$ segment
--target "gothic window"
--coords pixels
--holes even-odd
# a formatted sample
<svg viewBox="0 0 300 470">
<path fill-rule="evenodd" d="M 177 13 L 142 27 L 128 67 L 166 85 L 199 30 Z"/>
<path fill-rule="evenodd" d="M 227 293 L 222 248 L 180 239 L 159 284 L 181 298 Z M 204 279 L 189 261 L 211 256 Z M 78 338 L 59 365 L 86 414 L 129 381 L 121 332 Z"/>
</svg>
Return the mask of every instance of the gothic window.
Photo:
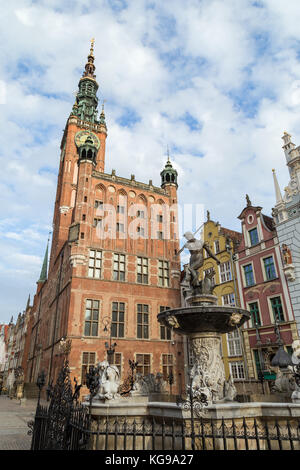
<svg viewBox="0 0 300 470">
<path fill-rule="evenodd" d="M 149 337 L 149 306 L 144 304 L 137 304 L 137 338 L 144 339 L 148 339 Z"/>
<path fill-rule="evenodd" d="M 144 284 L 148 284 L 148 258 L 138 257 L 137 260 L 137 282 L 140 283 Z"/>
<path fill-rule="evenodd" d="M 167 327 L 163 325 L 160 325 L 160 339 L 163 340 L 171 340 L 171 332 L 172 332 L 171 328 Z M 166 306 L 160 306 L 160 312 L 170 309 L 170 307 Z"/>
<path fill-rule="evenodd" d="M 121 302 L 113 302 L 112 305 L 112 315 L 111 332 L 111 336 L 114 337 L 123 338 L 124 336 L 125 324 L 125 303 Z"/>
<path fill-rule="evenodd" d="M 150 358 L 151 358 L 150 354 L 136 354 L 136 362 L 138 362 L 137 369 L 137 373 L 141 374 L 143 376 L 150 374 L 151 370 L 151 362 Z"/>
<path fill-rule="evenodd" d="M 87 336 L 97 336 L 98 334 L 99 314 L 99 310 L 100 302 L 97 300 L 86 299 L 86 303 L 85 316 L 84 335 Z"/>
<path fill-rule="evenodd" d="M 217 239 L 214 243 L 215 247 L 215 252 L 217 255 L 220 251 L 219 239 L 218 241 Z"/>
<path fill-rule="evenodd" d="M 158 262 L 158 271 L 159 285 L 163 287 L 169 287 L 169 263 L 168 261 L 160 260 Z"/>
<path fill-rule="evenodd" d="M 91 371 L 91 367 L 95 365 L 96 353 L 94 352 L 83 352 L 82 355 L 82 362 L 81 377 L 81 381 L 82 385 L 86 385 L 86 374 Z"/>
<path fill-rule="evenodd" d="M 116 254 L 115 252 L 114 256 L 113 271 L 113 279 L 119 281 L 125 281 L 125 255 L 121 254 Z"/>
</svg>

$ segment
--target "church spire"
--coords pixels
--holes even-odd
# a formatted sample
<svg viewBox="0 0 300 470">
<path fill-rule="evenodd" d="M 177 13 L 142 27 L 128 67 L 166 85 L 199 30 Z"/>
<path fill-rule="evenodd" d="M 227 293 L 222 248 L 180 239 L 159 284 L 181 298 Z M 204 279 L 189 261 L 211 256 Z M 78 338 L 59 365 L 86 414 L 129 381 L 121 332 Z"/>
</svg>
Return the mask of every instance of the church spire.
<svg viewBox="0 0 300 470">
<path fill-rule="evenodd" d="M 48 252 L 49 242 L 49 238 L 48 238 L 46 250 L 44 257 L 44 259 L 41 271 L 39 280 L 36 282 L 41 283 L 42 283 L 46 281 L 47 280 L 48 264 Z"/>
</svg>

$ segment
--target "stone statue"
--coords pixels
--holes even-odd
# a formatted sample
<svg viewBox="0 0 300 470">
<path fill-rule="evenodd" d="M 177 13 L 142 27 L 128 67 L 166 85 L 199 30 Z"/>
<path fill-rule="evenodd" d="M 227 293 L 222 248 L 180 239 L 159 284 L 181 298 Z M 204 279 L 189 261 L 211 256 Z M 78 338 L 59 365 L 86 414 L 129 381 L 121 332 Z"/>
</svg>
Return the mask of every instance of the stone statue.
<svg viewBox="0 0 300 470">
<path fill-rule="evenodd" d="M 291 265 L 292 263 L 292 256 L 291 251 L 286 244 L 282 244 L 282 250 L 284 262 L 285 265 Z"/>
<path fill-rule="evenodd" d="M 203 265 L 204 260 L 203 253 L 204 248 L 209 256 L 216 260 L 217 263 L 220 264 L 220 262 L 211 251 L 206 243 L 201 240 L 197 240 L 192 232 L 187 232 L 183 235 L 187 240 L 181 251 L 186 247 L 190 252 L 190 258 L 188 266 L 189 271 L 191 276 L 190 283 L 191 287 L 193 290 L 197 289 L 198 294 L 204 293 L 203 288 L 205 289 L 205 279 L 203 284 L 202 286 L 202 281 L 199 281 L 198 276 L 198 271 Z M 205 276 L 208 278 L 206 285 L 206 290 L 211 290 L 211 281 L 209 284 L 209 276 Z M 213 277 L 214 273 L 210 276 Z M 212 293 L 210 292 L 204 292 L 207 293 Z"/>
<path fill-rule="evenodd" d="M 105 360 L 99 363 L 98 362 L 99 380 L 99 387 L 96 394 L 95 398 L 102 399 L 106 399 L 108 400 L 113 399 L 121 397 L 118 392 L 120 383 L 120 376 L 119 369 L 115 365 L 111 365 Z"/>
</svg>

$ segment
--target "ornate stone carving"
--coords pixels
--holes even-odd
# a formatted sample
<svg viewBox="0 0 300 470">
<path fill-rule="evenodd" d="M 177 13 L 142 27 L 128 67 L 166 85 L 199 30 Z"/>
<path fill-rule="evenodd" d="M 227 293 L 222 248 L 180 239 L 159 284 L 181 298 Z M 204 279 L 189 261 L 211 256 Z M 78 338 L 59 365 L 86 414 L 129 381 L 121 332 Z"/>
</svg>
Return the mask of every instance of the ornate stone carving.
<svg viewBox="0 0 300 470">
<path fill-rule="evenodd" d="M 221 338 L 218 336 L 204 336 L 192 339 L 191 345 L 194 357 L 194 364 L 191 370 L 192 386 L 192 393 L 197 390 L 206 395 L 208 403 L 212 403 L 224 399 L 224 394 L 225 374 L 223 362 L 220 353 L 220 344 Z"/>
<path fill-rule="evenodd" d="M 137 373 L 135 381 L 131 395 L 134 396 L 140 396 L 144 395 L 148 396 L 151 393 L 162 393 L 166 392 L 167 382 L 163 379 L 163 375 L 161 373 L 157 373 L 155 377 L 154 374 L 149 374 L 143 377 L 141 373 Z"/>
<path fill-rule="evenodd" d="M 167 319 L 168 323 L 171 328 L 180 328 L 180 326 L 175 316 L 169 316 Z"/>
<path fill-rule="evenodd" d="M 238 313 L 233 313 L 230 318 L 229 321 L 228 320 L 230 326 L 240 325 L 239 324 L 241 319 L 243 315 Z"/>
</svg>

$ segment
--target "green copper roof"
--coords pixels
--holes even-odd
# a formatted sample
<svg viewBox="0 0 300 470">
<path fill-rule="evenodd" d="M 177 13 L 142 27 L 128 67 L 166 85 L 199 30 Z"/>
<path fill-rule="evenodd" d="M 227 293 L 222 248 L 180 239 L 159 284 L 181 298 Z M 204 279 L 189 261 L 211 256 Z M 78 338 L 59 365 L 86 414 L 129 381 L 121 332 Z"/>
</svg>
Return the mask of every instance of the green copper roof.
<svg viewBox="0 0 300 470">
<path fill-rule="evenodd" d="M 78 85 L 79 89 L 76 96 L 76 100 L 73 106 L 71 114 L 76 116 L 83 121 L 93 123 L 99 123 L 97 116 L 98 114 L 98 99 L 96 95 L 99 86 L 96 80 L 94 60 L 93 47 L 94 43 L 92 42 L 90 52 L 88 56 L 88 61 L 85 66 L 85 70 L 80 80 Z"/>
<path fill-rule="evenodd" d="M 45 282 L 47 279 L 48 261 L 48 250 L 49 240 L 48 238 L 47 246 L 46 250 L 42 267 L 39 280 L 36 282 Z"/>
</svg>

